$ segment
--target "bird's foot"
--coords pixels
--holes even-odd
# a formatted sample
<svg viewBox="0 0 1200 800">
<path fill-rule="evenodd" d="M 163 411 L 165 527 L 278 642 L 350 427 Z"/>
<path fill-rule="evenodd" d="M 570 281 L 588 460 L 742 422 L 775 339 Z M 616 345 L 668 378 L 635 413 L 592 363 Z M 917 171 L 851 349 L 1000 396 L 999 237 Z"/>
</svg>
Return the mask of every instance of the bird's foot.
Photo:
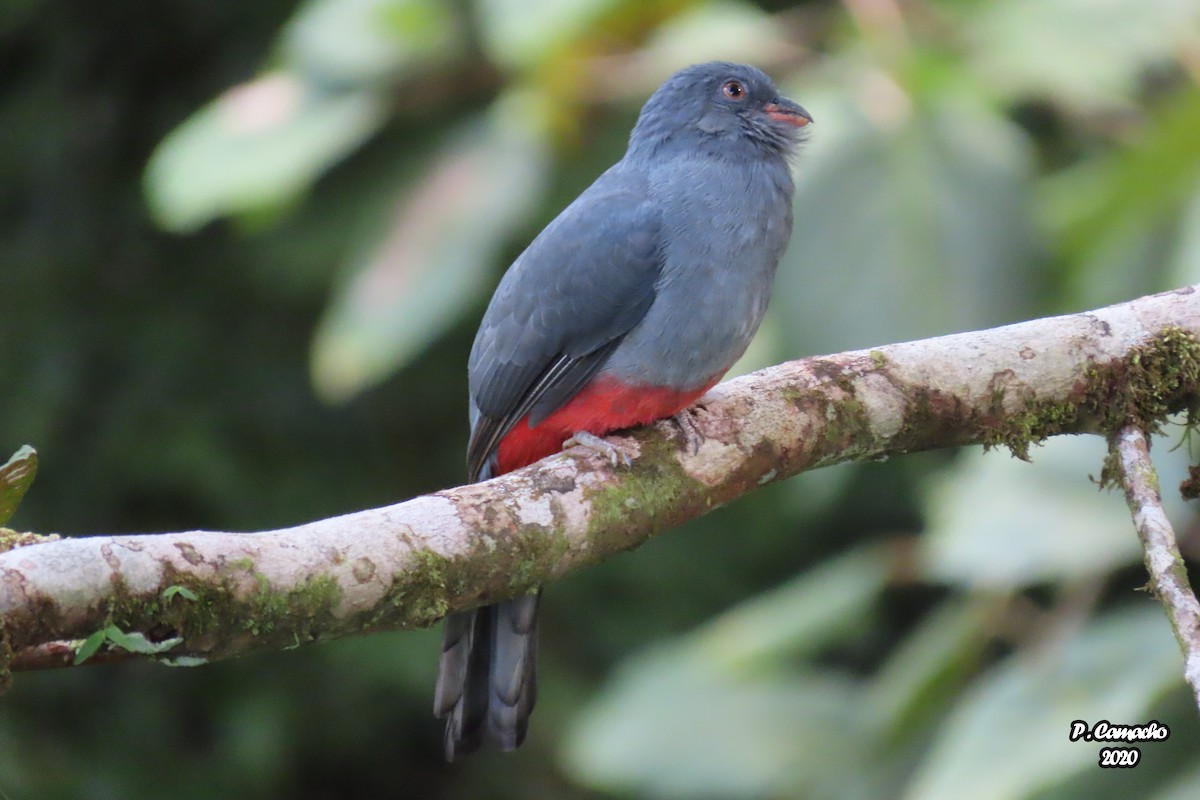
<svg viewBox="0 0 1200 800">
<path fill-rule="evenodd" d="M 627 467 L 632 464 L 633 457 L 637 453 L 631 453 L 627 450 L 607 440 L 586 431 L 578 431 L 563 443 L 563 449 L 570 448 L 583 448 L 591 451 L 608 459 L 614 468 L 621 464 Z"/>
<path fill-rule="evenodd" d="M 682 410 L 671 417 L 680 429 L 686 450 L 691 455 L 696 455 L 706 438 L 700 430 L 695 416 L 700 407 L 694 406 Z"/>
</svg>

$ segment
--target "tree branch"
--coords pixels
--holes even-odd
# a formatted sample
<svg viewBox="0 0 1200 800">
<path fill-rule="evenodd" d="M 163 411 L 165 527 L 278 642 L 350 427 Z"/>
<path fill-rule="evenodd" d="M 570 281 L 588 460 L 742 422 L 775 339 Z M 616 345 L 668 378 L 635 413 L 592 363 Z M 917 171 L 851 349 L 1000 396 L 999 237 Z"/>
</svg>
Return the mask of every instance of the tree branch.
<svg viewBox="0 0 1200 800">
<path fill-rule="evenodd" d="M 198 531 L 155 535 L 72 538 L 20 547 L 0 555 L 0 670 L 57 666 L 89 636 L 116 630 L 96 657 L 114 659 L 130 646 L 121 632 L 139 632 L 151 643 L 182 639 L 159 657 L 190 663 L 359 633 L 427 626 L 449 612 L 519 593 L 638 545 L 655 535 L 765 484 L 820 466 L 967 444 L 1004 445 L 1026 458 L 1030 443 L 1064 432 L 1113 433 L 1128 422 L 1147 428 L 1196 400 L 1200 371 L 1200 287 L 1189 287 L 1096 311 L 783 364 L 721 384 L 702 399 L 696 422 L 707 439 L 696 454 L 682 452 L 673 426 L 664 422 L 623 436 L 640 455 L 631 468 L 616 468 L 581 452 L 566 452 L 497 479 L 291 528 L 251 534 Z"/>
<path fill-rule="evenodd" d="M 1119 476 L 1144 553 L 1144 561 L 1150 577 L 1150 587 L 1164 608 L 1181 649 L 1185 662 L 1184 674 L 1200 708 L 1200 605 L 1192 589 L 1173 529 L 1163 508 L 1158 476 L 1152 463 L 1148 438 L 1141 428 L 1131 425 L 1119 430 L 1112 440 L 1111 446 L 1117 460 Z"/>
</svg>

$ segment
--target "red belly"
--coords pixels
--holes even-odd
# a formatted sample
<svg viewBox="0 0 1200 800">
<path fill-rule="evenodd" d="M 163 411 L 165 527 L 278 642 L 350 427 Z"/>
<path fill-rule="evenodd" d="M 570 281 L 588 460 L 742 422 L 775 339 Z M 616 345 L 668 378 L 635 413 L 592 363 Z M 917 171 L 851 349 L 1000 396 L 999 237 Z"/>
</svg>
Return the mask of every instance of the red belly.
<svg viewBox="0 0 1200 800">
<path fill-rule="evenodd" d="M 719 380 L 719 375 L 700 388 L 684 391 L 660 387 L 623 384 L 612 378 L 604 377 L 592 381 L 574 397 L 535 427 L 528 427 L 528 417 L 522 418 L 501 441 L 498 448 L 498 475 L 523 467 L 560 450 L 564 441 L 580 430 L 601 436 L 612 431 L 636 426 L 673 415 L 686 408 Z"/>
</svg>

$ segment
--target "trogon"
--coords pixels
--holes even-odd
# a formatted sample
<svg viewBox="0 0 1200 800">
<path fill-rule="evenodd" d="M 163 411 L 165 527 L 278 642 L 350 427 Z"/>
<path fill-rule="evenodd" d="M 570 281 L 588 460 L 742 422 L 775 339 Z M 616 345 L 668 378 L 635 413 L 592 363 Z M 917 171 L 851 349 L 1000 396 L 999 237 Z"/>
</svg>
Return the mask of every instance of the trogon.
<svg viewBox="0 0 1200 800">
<path fill-rule="evenodd" d="M 800 106 L 780 94 L 768 75 L 751 66 L 716 61 L 685 68 L 671 76 L 644 104 L 624 155 L 549 224 L 507 270 L 486 309 L 469 358 L 469 479 L 476 482 L 515 470 L 560 450 L 569 438 L 604 447 L 597 436 L 679 414 L 718 381 L 746 349 L 767 308 L 776 269 L 791 234 L 793 184 L 788 162 L 812 117 Z M 522 743 L 535 700 L 538 592 L 447 616 L 435 700 L 435 714 L 445 720 L 445 754 L 451 761 L 487 743 L 508 751 Z"/>
</svg>

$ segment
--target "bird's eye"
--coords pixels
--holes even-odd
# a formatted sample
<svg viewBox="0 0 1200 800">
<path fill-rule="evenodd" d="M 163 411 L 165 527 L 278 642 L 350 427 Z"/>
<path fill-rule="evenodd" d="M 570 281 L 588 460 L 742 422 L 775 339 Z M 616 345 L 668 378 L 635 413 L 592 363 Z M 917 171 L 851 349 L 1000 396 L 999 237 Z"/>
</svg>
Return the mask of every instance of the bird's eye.
<svg viewBox="0 0 1200 800">
<path fill-rule="evenodd" d="M 722 87 L 722 91 L 725 97 L 735 100 L 740 100 L 744 99 L 746 92 L 744 85 L 739 80 L 729 80 L 724 83 Z"/>
</svg>

